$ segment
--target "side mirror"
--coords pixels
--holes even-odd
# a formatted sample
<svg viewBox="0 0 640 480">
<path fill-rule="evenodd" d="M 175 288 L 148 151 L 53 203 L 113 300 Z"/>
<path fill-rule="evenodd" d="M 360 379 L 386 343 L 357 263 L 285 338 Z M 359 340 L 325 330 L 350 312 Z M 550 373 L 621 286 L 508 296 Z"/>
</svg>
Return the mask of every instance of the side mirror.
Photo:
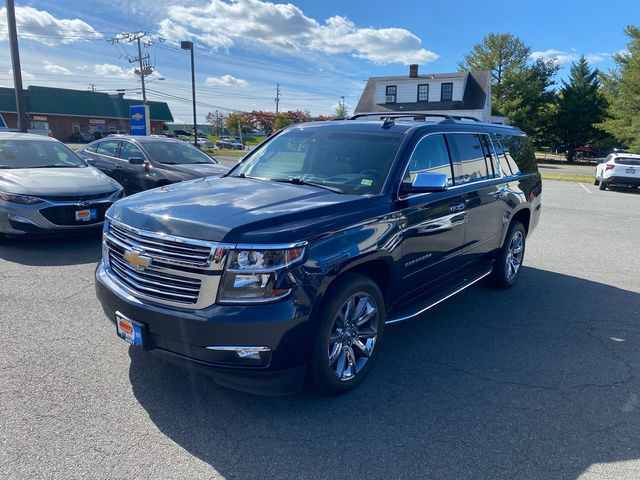
<svg viewBox="0 0 640 480">
<path fill-rule="evenodd" d="M 91 158 L 86 158 L 84 159 L 87 164 L 91 166 L 94 166 L 96 162 L 95 159 Z"/>
<path fill-rule="evenodd" d="M 441 173 L 432 173 L 424 172 L 422 173 L 418 173 L 411 184 L 403 183 L 401 188 L 401 192 L 406 194 L 409 193 L 417 193 L 440 192 L 447 190 L 448 176 Z"/>
</svg>

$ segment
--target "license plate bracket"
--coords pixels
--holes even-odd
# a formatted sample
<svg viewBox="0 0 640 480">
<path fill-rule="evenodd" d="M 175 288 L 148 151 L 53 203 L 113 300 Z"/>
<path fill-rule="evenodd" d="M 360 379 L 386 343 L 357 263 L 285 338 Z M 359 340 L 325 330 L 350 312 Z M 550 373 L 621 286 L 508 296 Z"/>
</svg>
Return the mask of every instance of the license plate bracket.
<svg viewBox="0 0 640 480">
<path fill-rule="evenodd" d="M 75 212 L 75 220 L 78 221 L 85 222 L 95 220 L 97 219 L 97 210 L 95 209 L 82 209 L 84 210 L 79 210 Z"/>
<path fill-rule="evenodd" d="M 626 171 L 627 174 L 635 174 L 636 172 L 637 171 L 633 168 L 627 168 Z"/>
<path fill-rule="evenodd" d="M 136 322 L 125 316 L 119 312 L 115 312 L 116 326 L 116 332 L 118 336 L 128 343 L 135 346 L 145 346 L 145 326 L 138 322 Z"/>
</svg>

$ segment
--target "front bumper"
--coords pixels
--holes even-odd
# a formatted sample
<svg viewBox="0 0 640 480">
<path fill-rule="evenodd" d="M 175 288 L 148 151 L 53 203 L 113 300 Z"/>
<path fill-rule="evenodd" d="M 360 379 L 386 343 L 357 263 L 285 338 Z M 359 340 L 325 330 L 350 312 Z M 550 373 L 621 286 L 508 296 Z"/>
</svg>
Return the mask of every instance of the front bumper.
<svg viewBox="0 0 640 480">
<path fill-rule="evenodd" d="M 312 334 L 309 318 L 310 310 L 302 292 L 294 291 L 289 298 L 274 303 L 259 305 L 227 306 L 215 305 L 199 310 L 173 308 L 146 302 L 132 296 L 110 277 L 101 264 L 96 271 L 96 293 L 108 318 L 115 324 L 115 311 L 144 326 L 145 348 L 161 354 L 169 360 L 207 373 L 219 384 L 252 393 L 277 395 L 291 393 L 302 388 Z M 206 348 L 213 347 L 250 346 L 268 347 L 269 351 L 260 354 L 260 361 L 249 361 L 238 356 L 232 351 Z"/>
<path fill-rule="evenodd" d="M 82 206 L 72 202 L 55 202 L 45 201 L 30 205 L 8 202 L 0 199 L 0 234 L 18 237 L 57 234 L 64 234 L 76 232 L 99 231 L 104 223 L 104 216 L 106 211 L 112 204 L 114 200 L 106 199 L 90 202 Z M 63 217 L 69 217 L 74 211 L 85 209 L 96 209 L 96 218 L 87 222 L 78 222 L 68 221 Z M 66 224 L 55 224 L 51 219 L 62 219 Z M 49 219 L 44 215 L 49 214 Z M 47 213 L 43 214 L 46 209 Z"/>
</svg>

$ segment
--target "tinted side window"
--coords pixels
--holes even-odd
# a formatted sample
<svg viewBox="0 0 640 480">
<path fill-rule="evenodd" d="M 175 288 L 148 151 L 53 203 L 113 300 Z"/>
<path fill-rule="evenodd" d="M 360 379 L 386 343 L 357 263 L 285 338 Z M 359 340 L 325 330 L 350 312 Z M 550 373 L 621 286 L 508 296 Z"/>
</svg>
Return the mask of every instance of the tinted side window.
<svg viewBox="0 0 640 480">
<path fill-rule="evenodd" d="M 117 157 L 118 146 L 120 142 L 112 140 L 108 140 L 99 143 L 97 149 L 97 153 L 114 157 Z"/>
<path fill-rule="evenodd" d="M 97 144 L 93 144 L 88 146 L 83 150 L 90 152 L 95 153 L 97 149 Z"/>
<path fill-rule="evenodd" d="M 500 136 L 496 134 L 491 134 L 491 139 L 499 159 L 500 166 L 503 176 L 510 176 L 514 175 L 512 168 L 509 163 L 509 160 L 506 155 L 503 147 L 501 143 L 499 138 Z M 511 160 L 517 171 L 517 167 L 513 161 L 513 158 Z"/>
<path fill-rule="evenodd" d="M 453 177 L 451 164 L 448 149 L 443 135 L 430 135 L 421 139 L 416 146 L 412 154 L 404 181 L 412 182 L 417 174 L 425 172 L 430 173 L 439 173 L 446 174 L 448 179 L 448 185 L 453 185 Z"/>
<path fill-rule="evenodd" d="M 129 142 L 122 142 L 119 156 L 123 159 L 127 160 L 131 158 L 145 158 L 142 152 L 138 147 L 133 144 Z"/>
<path fill-rule="evenodd" d="M 461 163 L 461 179 L 456 179 L 456 183 L 464 183 L 472 181 L 478 181 L 493 177 L 493 173 L 490 166 L 487 164 L 487 160 L 481 142 L 479 135 L 471 134 L 453 134 L 447 136 L 455 161 Z"/>
<path fill-rule="evenodd" d="M 534 173 L 538 172 L 534 149 L 529 139 L 525 136 L 508 135 L 498 134 L 497 136 L 502 147 L 503 154 L 513 175 Z"/>
</svg>

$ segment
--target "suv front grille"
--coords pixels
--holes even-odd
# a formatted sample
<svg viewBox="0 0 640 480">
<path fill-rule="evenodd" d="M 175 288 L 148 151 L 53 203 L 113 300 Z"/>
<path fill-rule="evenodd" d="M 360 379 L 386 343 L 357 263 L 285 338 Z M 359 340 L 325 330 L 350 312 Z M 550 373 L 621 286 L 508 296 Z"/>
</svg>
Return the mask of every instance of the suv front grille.
<svg viewBox="0 0 640 480">
<path fill-rule="evenodd" d="M 104 230 L 103 253 L 103 261 L 111 278 L 136 297 L 163 304 L 186 308 L 202 308 L 215 303 L 220 278 L 228 250 L 227 246 L 214 243 L 177 237 L 136 229 L 108 219 Z M 145 266 L 137 265 L 128 258 L 132 253 L 135 259 L 144 258 Z"/>
</svg>

